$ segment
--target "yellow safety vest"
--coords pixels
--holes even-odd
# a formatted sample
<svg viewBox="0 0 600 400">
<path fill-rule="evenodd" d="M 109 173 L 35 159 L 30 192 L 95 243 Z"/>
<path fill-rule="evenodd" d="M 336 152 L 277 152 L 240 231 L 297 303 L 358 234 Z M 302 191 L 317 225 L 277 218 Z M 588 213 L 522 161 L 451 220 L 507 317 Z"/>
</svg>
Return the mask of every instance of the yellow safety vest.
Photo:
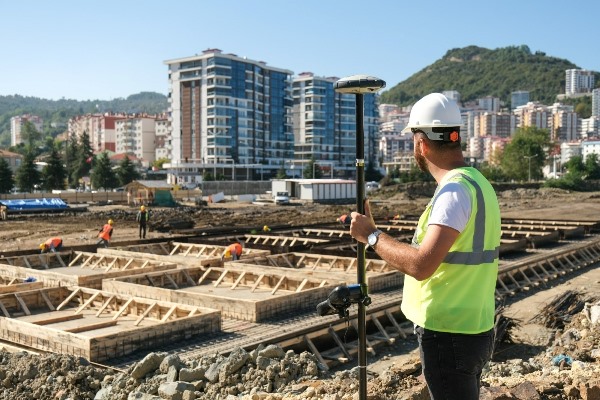
<svg viewBox="0 0 600 400">
<path fill-rule="evenodd" d="M 418 247 L 425 235 L 432 207 L 441 188 L 449 182 L 458 182 L 466 187 L 471 196 L 471 214 L 465 229 L 460 233 L 445 259 L 431 277 L 419 282 L 410 276 L 405 277 L 401 310 L 408 319 L 420 326 L 435 331 L 470 334 L 481 333 L 494 327 L 495 311 L 495 289 L 498 271 L 498 265 L 501 234 L 501 222 L 499 206 L 494 189 L 481 173 L 473 168 L 465 167 L 453 170 L 442 179 L 434 195 L 420 218 L 413 240 L 413 246 Z"/>
</svg>

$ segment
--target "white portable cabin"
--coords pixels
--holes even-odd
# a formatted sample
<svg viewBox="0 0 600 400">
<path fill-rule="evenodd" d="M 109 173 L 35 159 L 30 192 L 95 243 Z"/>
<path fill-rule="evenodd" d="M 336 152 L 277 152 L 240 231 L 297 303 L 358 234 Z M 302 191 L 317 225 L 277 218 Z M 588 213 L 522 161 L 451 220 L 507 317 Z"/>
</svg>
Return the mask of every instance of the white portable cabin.
<svg viewBox="0 0 600 400">
<path fill-rule="evenodd" d="M 344 204 L 356 203 L 356 180 L 332 179 L 283 179 L 281 180 L 272 180 L 272 192 L 275 193 L 283 191 L 287 191 L 292 199 L 298 199 L 307 202 Z"/>
</svg>

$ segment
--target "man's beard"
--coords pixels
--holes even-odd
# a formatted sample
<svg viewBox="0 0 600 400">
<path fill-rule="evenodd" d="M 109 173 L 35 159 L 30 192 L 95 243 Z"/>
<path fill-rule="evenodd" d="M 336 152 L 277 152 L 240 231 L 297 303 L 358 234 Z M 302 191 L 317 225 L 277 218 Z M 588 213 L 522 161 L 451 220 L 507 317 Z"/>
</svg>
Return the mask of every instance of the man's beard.
<svg viewBox="0 0 600 400">
<path fill-rule="evenodd" d="M 417 165 L 422 172 L 429 172 L 429 170 L 425 157 L 421 155 L 420 146 L 419 142 L 417 142 L 415 148 L 414 155 Z"/>
</svg>

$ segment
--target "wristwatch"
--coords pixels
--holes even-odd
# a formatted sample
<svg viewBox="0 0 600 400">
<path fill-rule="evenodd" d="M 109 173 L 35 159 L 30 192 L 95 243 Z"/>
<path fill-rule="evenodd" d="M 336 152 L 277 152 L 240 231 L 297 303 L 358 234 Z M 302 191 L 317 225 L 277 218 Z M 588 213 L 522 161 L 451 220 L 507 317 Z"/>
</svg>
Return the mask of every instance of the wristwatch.
<svg viewBox="0 0 600 400">
<path fill-rule="evenodd" d="M 367 239 L 368 245 L 374 248 L 378 241 L 379 237 L 379 235 L 383 233 L 381 230 L 375 230 L 374 232 L 369 235 Z"/>
</svg>

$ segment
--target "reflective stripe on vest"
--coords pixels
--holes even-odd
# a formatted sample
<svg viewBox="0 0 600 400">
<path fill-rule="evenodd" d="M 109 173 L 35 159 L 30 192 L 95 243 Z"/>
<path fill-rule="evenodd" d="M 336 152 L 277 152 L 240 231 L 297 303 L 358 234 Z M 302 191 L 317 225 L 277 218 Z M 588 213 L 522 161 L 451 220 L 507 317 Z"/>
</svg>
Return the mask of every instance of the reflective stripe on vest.
<svg viewBox="0 0 600 400">
<path fill-rule="evenodd" d="M 453 251 L 448 253 L 442 262 L 449 264 L 473 265 L 476 266 L 482 264 L 492 263 L 495 259 L 499 257 L 499 246 L 492 250 L 484 250 L 485 236 L 485 226 L 486 216 L 484 196 L 481 188 L 476 181 L 463 174 L 457 173 L 455 176 L 459 174 L 471 184 L 476 191 L 477 207 L 475 218 L 475 226 L 473 238 L 472 251 L 467 252 Z M 416 231 L 412 243 L 413 247 L 420 247 L 416 240 Z M 436 196 L 432 202 L 432 208 L 437 198 Z M 455 177 L 453 175 L 448 181 Z"/>
</svg>

